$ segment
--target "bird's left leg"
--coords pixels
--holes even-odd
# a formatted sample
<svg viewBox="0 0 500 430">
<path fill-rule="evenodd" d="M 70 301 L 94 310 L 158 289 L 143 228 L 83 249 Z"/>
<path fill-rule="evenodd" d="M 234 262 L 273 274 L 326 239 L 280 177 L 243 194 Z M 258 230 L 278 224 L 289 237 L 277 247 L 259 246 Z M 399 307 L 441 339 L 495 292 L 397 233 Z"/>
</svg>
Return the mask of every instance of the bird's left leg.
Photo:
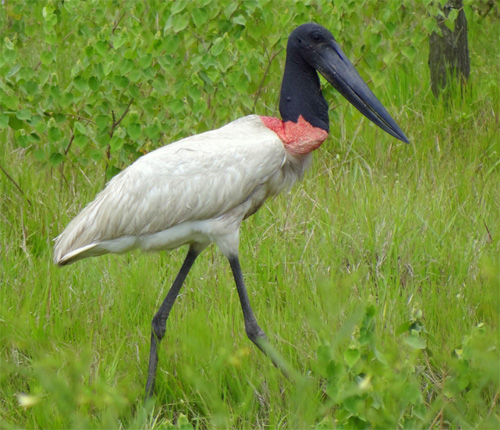
<svg viewBox="0 0 500 430">
<path fill-rule="evenodd" d="M 148 370 L 148 376 L 146 386 L 146 399 L 151 397 L 154 389 L 158 359 L 158 346 L 165 334 L 166 328 L 166 323 L 173 305 L 178 295 L 182 285 L 195 260 L 201 251 L 198 250 L 191 246 L 183 264 L 175 280 L 166 297 L 152 321 L 152 326 L 150 356 Z"/>
</svg>

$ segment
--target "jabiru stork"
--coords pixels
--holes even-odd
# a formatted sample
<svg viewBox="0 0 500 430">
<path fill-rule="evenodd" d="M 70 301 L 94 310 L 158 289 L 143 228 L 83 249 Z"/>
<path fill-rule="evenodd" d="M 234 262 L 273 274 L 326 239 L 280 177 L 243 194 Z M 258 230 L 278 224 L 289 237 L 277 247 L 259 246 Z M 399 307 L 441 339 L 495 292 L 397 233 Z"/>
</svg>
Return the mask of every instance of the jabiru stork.
<svg viewBox="0 0 500 430">
<path fill-rule="evenodd" d="M 189 137 L 155 150 L 143 156 L 109 181 L 103 191 L 75 217 L 55 240 L 54 261 L 60 267 L 88 257 L 111 253 L 122 253 L 138 247 L 146 251 L 169 250 L 188 244 L 187 255 L 167 295 L 153 319 L 146 393 L 146 398 L 153 394 L 158 360 L 158 346 L 165 334 L 167 319 L 184 281 L 198 255 L 214 241 L 229 261 L 242 307 L 246 335 L 263 351 L 269 351 L 266 335 L 257 322 L 249 301 L 238 256 L 239 230 L 242 221 L 254 213 L 270 198 L 291 187 L 304 173 L 311 163 L 312 153 L 327 139 L 329 128 L 328 105 L 323 96 L 317 71 L 364 115 L 387 133 L 404 142 L 409 141 L 396 123 L 365 83 L 329 31 L 318 24 L 308 23 L 298 27 L 289 35 L 285 68 L 281 88 L 279 108 L 282 119 L 264 116 L 250 115 L 236 120 L 218 129 Z"/>
</svg>

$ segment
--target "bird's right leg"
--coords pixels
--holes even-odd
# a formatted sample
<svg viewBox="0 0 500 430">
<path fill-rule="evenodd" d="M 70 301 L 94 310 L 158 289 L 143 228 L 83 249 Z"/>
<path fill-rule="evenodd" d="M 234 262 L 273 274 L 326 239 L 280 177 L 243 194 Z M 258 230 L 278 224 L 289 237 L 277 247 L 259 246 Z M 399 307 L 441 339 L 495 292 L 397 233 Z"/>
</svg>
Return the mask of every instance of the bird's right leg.
<svg viewBox="0 0 500 430">
<path fill-rule="evenodd" d="M 173 305 L 177 297 L 185 279 L 200 251 L 190 246 L 188 253 L 178 274 L 158 311 L 152 321 L 151 345 L 148 372 L 148 376 L 146 386 L 146 399 L 151 397 L 154 389 L 156 373 L 158 361 L 158 346 L 165 334 L 166 330 L 166 323 Z"/>
<path fill-rule="evenodd" d="M 244 282 L 240 264 L 237 256 L 231 256 L 229 260 L 235 281 L 244 317 L 245 330 L 248 337 L 255 345 L 265 353 L 267 352 L 263 349 L 264 344 L 268 342 L 267 337 L 265 333 L 258 324 L 252 309 L 250 303 Z"/>
<path fill-rule="evenodd" d="M 244 282 L 238 255 L 233 255 L 228 257 L 235 281 L 244 317 L 245 330 L 248 337 L 261 351 L 271 359 L 275 367 L 281 370 L 285 376 L 289 377 L 290 373 L 287 365 L 270 344 L 265 333 L 258 324 L 255 316 L 251 307 L 247 291 Z"/>
</svg>

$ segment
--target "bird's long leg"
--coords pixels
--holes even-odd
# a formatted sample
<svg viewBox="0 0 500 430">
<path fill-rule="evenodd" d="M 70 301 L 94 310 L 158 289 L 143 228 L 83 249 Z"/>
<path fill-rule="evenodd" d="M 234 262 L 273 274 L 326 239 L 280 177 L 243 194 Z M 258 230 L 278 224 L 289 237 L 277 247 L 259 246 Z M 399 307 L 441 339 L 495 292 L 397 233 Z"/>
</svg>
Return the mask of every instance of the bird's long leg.
<svg viewBox="0 0 500 430">
<path fill-rule="evenodd" d="M 258 324 L 252 309 L 244 282 L 238 256 L 228 257 L 235 281 L 242 309 L 243 313 L 246 333 L 249 339 L 265 354 L 270 357 L 274 365 L 278 368 L 288 377 L 289 375 L 289 370 L 283 360 L 278 355 L 271 346 L 264 331 L 260 327 Z"/>
<path fill-rule="evenodd" d="M 152 325 L 151 342 L 148 375 L 146 386 L 146 399 L 150 397 L 153 393 L 155 381 L 158 359 L 158 346 L 165 334 L 166 330 L 166 323 L 173 305 L 178 295 L 183 283 L 195 260 L 200 252 L 191 247 L 188 252 L 186 257 L 178 274 L 158 311 L 152 321 Z"/>
</svg>

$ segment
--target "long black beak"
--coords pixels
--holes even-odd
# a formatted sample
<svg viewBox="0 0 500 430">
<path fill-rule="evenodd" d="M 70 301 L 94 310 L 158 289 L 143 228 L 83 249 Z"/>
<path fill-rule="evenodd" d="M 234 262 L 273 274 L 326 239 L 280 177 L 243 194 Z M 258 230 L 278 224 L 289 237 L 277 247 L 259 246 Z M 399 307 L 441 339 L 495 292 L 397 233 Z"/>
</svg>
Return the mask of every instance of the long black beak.
<svg viewBox="0 0 500 430">
<path fill-rule="evenodd" d="M 319 56 L 316 66 L 317 70 L 322 74 L 329 83 L 335 87 L 338 91 L 366 117 L 386 132 L 405 143 L 409 143 L 408 139 L 384 107 L 369 88 L 350 61 L 345 55 L 336 42 L 332 42 L 326 49 L 317 52 Z"/>
</svg>

